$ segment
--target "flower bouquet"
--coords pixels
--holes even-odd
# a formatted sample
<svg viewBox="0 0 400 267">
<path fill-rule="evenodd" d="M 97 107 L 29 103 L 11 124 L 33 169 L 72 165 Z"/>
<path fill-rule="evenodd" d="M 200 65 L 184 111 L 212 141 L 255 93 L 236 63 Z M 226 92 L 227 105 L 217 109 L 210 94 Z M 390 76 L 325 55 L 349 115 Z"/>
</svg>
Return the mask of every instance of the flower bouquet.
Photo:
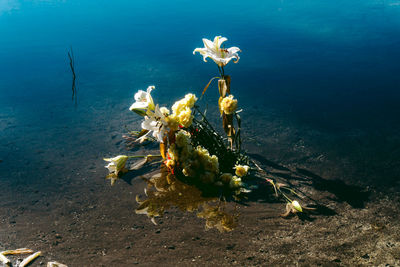
<svg viewBox="0 0 400 267">
<path fill-rule="evenodd" d="M 242 151 L 240 110 L 238 110 L 238 102 L 231 93 L 231 77 L 225 74 L 225 66 L 232 60 L 237 64 L 241 50 L 237 47 L 225 48 L 220 46 L 228 39 L 217 35 L 213 40 L 203 39 L 204 47 L 194 49 L 193 54 L 198 52 L 202 55 L 205 62 L 210 58 L 217 64 L 219 75 L 210 80 L 202 92 L 201 98 L 213 81 L 217 79 L 219 96 L 218 107 L 222 123 L 222 133 L 216 130 L 211 124 L 197 103 L 199 99 L 194 94 L 189 93 L 172 105 L 171 110 L 166 107 L 161 107 L 154 102 L 151 94 L 155 87 L 150 85 L 146 91 L 140 90 L 134 95 L 135 101 L 129 109 L 143 118 L 140 131 L 130 133 L 128 139 L 137 144 L 152 141 L 159 143 L 159 155 L 136 155 L 130 156 L 122 155 L 112 158 L 104 158 L 108 163 L 107 167 L 110 172 L 107 178 L 111 180 L 111 185 L 124 174 L 130 171 L 126 166 L 128 160 L 134 158 L 145 158 L 134 167 L 134 170 L 151 161 L 158 160 L 160 168 L 158 173 L 147 179 L 148 186 L 145 190 L 147 198 L 143 200 L 136 198 L 140 205 L 135 212 L 148 215 L 155 224 L 155 217 L 162 216 L 165 210 L 174 207 L 187 211 L 198 211 L 197 215 L 202 218 L 206 218 L 206 227 L 214 227 L 222 231 L 229 231 L 235 227 L 237 219 L 236 209 L 228 211 L 225 203 L 230 200 L 236 201 L 244 197 L 256 187 L 252 180 L 261 178 L 271 184 L 276 194 L 280 193 L 287 201 L 287 213 L 303 212 L 299 202 L 289 198 L 288 193 L 295 193 L 293 190 L 268 178 L 259 166 Z"/>
</svg>

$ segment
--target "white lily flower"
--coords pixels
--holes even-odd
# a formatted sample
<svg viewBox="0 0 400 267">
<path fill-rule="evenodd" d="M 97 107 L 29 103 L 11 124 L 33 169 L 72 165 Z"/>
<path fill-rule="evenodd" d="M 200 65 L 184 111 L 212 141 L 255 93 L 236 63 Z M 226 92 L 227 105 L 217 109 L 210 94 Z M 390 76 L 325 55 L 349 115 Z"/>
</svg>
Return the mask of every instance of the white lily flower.
<svg viewBox="0 0 400 267">
<path fill-rule="evenodd" d="M 216 36 L 213 42 L 207 39 L 203 38 L 204 48 L 196 48 L 193 53 L 199 52 L 203 57 L 203 59 L 206 63 L 209 56 L 218 66 L 223 67 L 229 63 L 233 59 L 237 59 L 233 62 L 237 63 L 240 58 L 237 52 L 242 52 L 238 47 L 232 47 L 227 49 L 221 48 L 221 44 L 227 40 L 227 38 L 219 36 Z"/>
<path fill-rule="evenodd" d="M 131 105 L 129 109 L 133 111 L 142 116 L 146 116 L 144 115 L 150 110 L 154 110 L 155 106 L 153 100 L 151 96 L 151 91 L 155 89 L 155 86 L 149 86 L 146 91 L 140 90 L 136 93 L 134 97 L 136 102 Z"/>
<path fill-rule="evenodd" d="M 105 166 L 109 171 L 110 173 L 106 178 L 111 180 L 111 185 L 114 185 L 115 182 L 118 178 L 119 173 L 122 172 L 126 171 L 125 166 L 128 159 L 128 156 L 122 155 L 120 155 L 113 158 L 104 158 L 105 161 L 109 162 L 109 164 Z"/>
<path fill-rule="evenodd" d="M 139 138 L 140 139 L 144 138 L 153 131 L 153 137 L 157 139 L 158 141 L 162 143 L 163 142 L 163 138 L 165 134 L 168 130 L 168 123 L 166 122 L 166 118 L 163 112 L 161 111 L 163 110 L 165 111 L 164 107 L 160 109 L 158 105 L 156 105 L 153 112 L 148 113 L 141 125 L 142 128 L 149 131 L 147 134 Z"/>
<path fill-rule="evenodd" d="M 113 158 L 104 158 L 105 161 L 109 162 L 109 164 L 105 166 L 110 172 L 110 173 L 114 173 L 117 175 L 121 170 L 125 168 L 125 165 L 127 161 L 128 157 L 129 156 L 121 155 L 120 155 Z"/>
</svg>

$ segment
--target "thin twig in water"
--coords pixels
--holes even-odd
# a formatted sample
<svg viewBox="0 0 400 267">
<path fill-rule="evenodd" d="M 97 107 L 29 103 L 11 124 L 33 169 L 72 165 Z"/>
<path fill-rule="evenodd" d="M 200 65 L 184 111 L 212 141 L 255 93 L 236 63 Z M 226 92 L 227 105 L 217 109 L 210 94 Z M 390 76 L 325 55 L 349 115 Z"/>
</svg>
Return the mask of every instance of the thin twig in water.
<svg viewBox="0 0 400 267">
<path fill-rule="evenodd" d="M 72 47 L 70 47 L 70 51 L 68 51 L 68 55 L 70 62 L 70 66 L 72 73 L 72 99 L 75 103 L 76 106 L 77 104 L 77 98 L 76 81 L 76 76 L 74 68 L 74 56 L 73 52 Z"/>
</svg>

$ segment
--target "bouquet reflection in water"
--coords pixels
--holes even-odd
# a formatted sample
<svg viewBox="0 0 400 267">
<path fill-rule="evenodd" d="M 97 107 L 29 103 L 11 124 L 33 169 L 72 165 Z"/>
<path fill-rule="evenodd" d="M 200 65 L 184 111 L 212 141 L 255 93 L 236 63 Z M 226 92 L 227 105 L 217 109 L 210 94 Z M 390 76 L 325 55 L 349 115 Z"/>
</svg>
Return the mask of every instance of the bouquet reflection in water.
<svg viewBox="0 0 400 267">
<path fill-rule="evenodd" d="M 226 202 L 220 201 L 219 197 L 208 197 L 204 196 L 202 191 L 195 186 L 187 184 L 179 180 L 176 176 L 172 174 L 162 165 L 161 172 L 146 180 L 148 185 L 145 191 L 147 198 L 141 201 L 137 195 L 136 200 L 140 205 L 135 212 L 139 214 L 145 214 L 155 223 L 154 217 L 163 216 L 165 211 L 175 207 L 184 212 L 197 212 L 198 217 L 206 219 L 206 228 L 216 228 L 220 231 L 230 231 L 235 228 L 238 216 L 236 210 L 226 211 Z"/>
</svg>

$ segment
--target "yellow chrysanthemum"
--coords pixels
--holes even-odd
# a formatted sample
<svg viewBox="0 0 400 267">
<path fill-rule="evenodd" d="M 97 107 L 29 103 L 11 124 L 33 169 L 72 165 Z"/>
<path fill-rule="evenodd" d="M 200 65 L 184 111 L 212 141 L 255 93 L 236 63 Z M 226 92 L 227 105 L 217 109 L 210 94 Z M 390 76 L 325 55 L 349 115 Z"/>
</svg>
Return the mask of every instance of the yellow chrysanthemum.
<svg viewBox="0 0 400 267">
<path fill-rule="evenodd" d="M 238 188 L 242 186 L 242 181 L 240 177 L 234 176 L 233 176 L 229 184 L 230 187 L 233 188 Z"/>
<path fill-rule="evenodd" d="M 235 174 L 240 177 L 246 176 L 248 172 L 249 168 L 249 166 L 245 165 L 237 165 L 233 168 L 235 169 Z"/>
<path fill-rule="evenodd" d="M 177 146 L 182 148 L 190 144 L 190 135 L 187 131 L 181 130 L 176 134 L 175 142 Z"/>
<path fill-rule="evenodd" d="M 189 109 L 187 106 L 185 109 L 180 112 L 178 116 L 180 125 L 182 125 L 184 127 L 188 127 L 192 124 L 193 118 L 190 107 Z"/>
<path fill-rule="evenodd" d="M 184 98 L 174 103 L 172 107 L 173 114 L 169 117 L 172 117 L 176 119 L 179 123 L 181 125 L 184 127 L 189 127 L 192 123 L 193 118 L 191 110 L 197 100 L 196 96 L 192 94 L 187 94 Z"/>
<path fill-rule="evenodd" d="M 186 106 L 190 108 L 192 108 L 197 100 L 197 98 L 194 94 L 188 93 L 190 94 L 186 94 L 184 100 L 185 98 L 186 104 Z"/>
<path fill-rule="evenodd" d="M 166 116 L 165 119 L 166 122 L 170 130 L 175 131 L 177 131 L 179 128 L 179 123 L 178 119 L 175 114 L 171 114 L 173 115 Z"/>
<path fill-rule="evenodd" d="M 236 110 L 238 101 L 235 99 L 233 99 L 233 95 L 229 95 L 229 96 L 223 98 L 220 104 L 220 109 L 226 114 L 232 114 Z"/>
</svg>

